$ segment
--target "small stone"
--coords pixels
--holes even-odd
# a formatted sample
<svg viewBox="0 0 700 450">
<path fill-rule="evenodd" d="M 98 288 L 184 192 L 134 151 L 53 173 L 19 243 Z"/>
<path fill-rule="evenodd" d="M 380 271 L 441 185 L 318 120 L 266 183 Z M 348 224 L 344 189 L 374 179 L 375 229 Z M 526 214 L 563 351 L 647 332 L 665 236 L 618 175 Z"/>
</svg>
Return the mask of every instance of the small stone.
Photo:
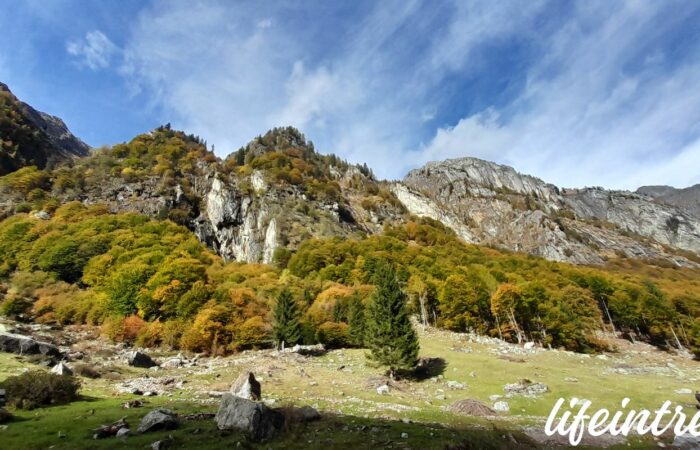
<svg viewBox="0 0 700 450">
<path fill-rule="evenodd" d="M 692 394 L 692 390 L 687 388 L 683 388 L 675 391 L 676 394 L 687 395 Z"/>
<path fill-rule="evenodd" d="M 62 362 L 60 362 L 54 366 L 51 370 L 51 373 L 57 374 L 58 375 L 69 376 L 73 375 L 73 371 L 65 364 Z"/>
<path fill-rule="evenodd" d="M 404 432 L 402 433 L 401 434 L 401 438 L 404 439 L 408 439 L 408 433 Z"/>
<path fill-rule="evenodd" d="M 507 412 L 510 410 L 509 405 L 507 402 L 503 401 L 498 401 L 494 403 L 493 408 L 495 411 L 502 412 Z"/>
<path fill-rule="evenodd" d="M 534 342 L 528 342 L 524 344 L 524 349 L 527 350 L 532 350 L 534 348 L 535 344 Z"/>
<path fill-rule="evenodd" d="M 381 395 L 385 395 L 389 394 L 390 390 L 389 386 L 385 384 L 376 388 L 376 392 Z"/>
<path fill-rule="evenodd" d="M 66 438 L 66 434 L 62 431 L 59 431 L 58 434 L 58 438 L 61 439 Z"/>
<path fill-rule="evenodd" d="M 130 433 L 130 429 L 128 428 L 121 428 L 117 431 L 116 436 L 118 438 L 126 438 Z"/>
</svg>

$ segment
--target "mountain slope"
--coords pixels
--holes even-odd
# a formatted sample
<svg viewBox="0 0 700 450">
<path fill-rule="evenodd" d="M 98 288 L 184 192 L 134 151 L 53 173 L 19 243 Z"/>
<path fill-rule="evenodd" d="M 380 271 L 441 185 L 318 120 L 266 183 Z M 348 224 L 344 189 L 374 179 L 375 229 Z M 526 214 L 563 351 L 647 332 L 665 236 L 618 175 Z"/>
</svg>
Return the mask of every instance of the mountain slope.
<svg viewBox="0 0 700 450">
<path fill-rule="evenodd" d="M 697 220 L 683 209 L 651 201 L 647 198 L 630 192 L 604 190 L 600 188 L 560 189 L 534 177 L 520 174 L 512 168 L 473 158 L 462 158 L 438 162 L 432 162 L 407 174 L 402 183 L 395 184 L 392 189 L 410 212 L 439 220 L 451 227 L 467 242 L 497 246 L 515 251 L 521 251 L 558 261 L 565 261 L 581 264 L 601 264 L 608 259 L 618 256 L 668 261 L 675 265 L 694 266 L 700 259 L 700 227 Z"/>
<path fill-rule="evenodd" d="M 22 167 L 32 165 L 43 168 L 59 161 L 75 157 L 86 156 L 89 152 L 89 146 L 71 134 L 63 121 L 59 118 L 36 110 L 27 104 L 22 102 L 15 97 L 6 85 L 0 82 L 0 175 L 10 173 Z"/>
<path fill-rule="evenodd" d="M 700 219 L 700 183 L 683 189 L 678 189 L 668 186 L 643 186 L 636 190 L 638 194 L 650 197 L 659 202 L 665 204 L 681 208 Z"/>
</svg>

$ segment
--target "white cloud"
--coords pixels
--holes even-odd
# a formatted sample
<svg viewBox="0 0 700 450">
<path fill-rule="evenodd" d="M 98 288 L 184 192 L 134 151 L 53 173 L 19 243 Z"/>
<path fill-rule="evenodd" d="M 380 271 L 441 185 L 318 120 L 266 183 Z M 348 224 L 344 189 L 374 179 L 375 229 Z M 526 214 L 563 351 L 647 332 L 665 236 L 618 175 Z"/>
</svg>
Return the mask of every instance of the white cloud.
<svg viewBox="0 0 700 450">
<path fill-rule="evenodd" d="M 86 33 L 85 37 L 81 39 L 69 41 L 66 45 L 67 52 L 78 59 L 80 63 L 94 70 L 104 69 L 110 66 L 112 57 L 118 52 L 118 48 L 105 34 L 98 30 L 94 30 Z"/>
<path fill-rule="evenodd" d="M 698 181 L 697 169 L 700 165 L 697 123 L 700 119 L 700 92 L 695 87 L 700 79 L 700 55 L 696 54 L 673 71 L 660 66 L 665 57 L 658 49 L 644 57 L 644 66 L 633 71 L 625 70 L 641 47 L 665 31 L 658 18 L 658 3 L 630 2 L 610 11 L 605 8 L 585 8 L 547 42 L 545 56 L 529 71 L 527 89 L 509 105 L 511 117 L 483 121 L 483 112 L 464 118 L 454 127 L 439 128 L 431 142 L 416 155 L 422 161 L 453 156 L 462 149 L 463 153 L 514 165 L 520 171 L 534 174 L 559 185 L 568 186 L 597 185 L 633 189 L 642 184 L 666 184 L 685 186 Z M 586 28 L 595 22 L 599 28 L 592 32 Z"/>
<path fill-rule="evenodd" d="M 462 156 L 476 156 L 504 163 L 564 186 L 593 185 L 634 188 L 636 184 L 661 182 L 683 185 L 694 177 L 687 160 L 697 154 L 686 133 L 700 123 L 700 91 L 694 88 L 700 78 L 700 58 L 691 59 L 670 71 L 665 63 L 670 56 L 655 48 L 632 71 L 627 68 L 639 50 L 673 26 L 658 18 L 663 4 L 646 2 L 573 4 L 577 10 L 546 30 L 541 29 L 546 2 L 455 2 L 444 17 L 434 15 L 436 9 L 429 2 L 374 2 L 371 10 L 349 21 L 318 6 L 313 18 L 299 5 L 252 5 L 221 2 L 160 2 L 142 11 L 125 46 L 123 73 L 171 117 L 174 125 L 205 137 L 223 156 L 273 126 L 293 124 L 314 140 L 321 151 L 338 153 L 352 161 L 369 163 L 381 177 L 396 178 L 428 160 Z M 442 108 L 469 101 L 472 92 L 440 92 L 443 81 L 450 77 L 476 77 L 494 54 L 481 50 L 510 40 L 530 43 L 536 63 L 527 66 L 524 88 L 505 102 L 482 109 L 426 134 L 426 128 L 442 116 Z"/>
</svg>

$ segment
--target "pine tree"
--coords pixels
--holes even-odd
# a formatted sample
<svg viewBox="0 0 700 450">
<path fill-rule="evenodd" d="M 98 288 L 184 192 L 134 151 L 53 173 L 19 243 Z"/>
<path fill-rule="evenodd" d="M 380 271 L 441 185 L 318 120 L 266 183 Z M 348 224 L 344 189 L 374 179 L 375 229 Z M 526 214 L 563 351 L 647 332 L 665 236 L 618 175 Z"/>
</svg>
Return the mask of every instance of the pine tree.
<svg viewBox="0 0 700 450">
<path fill-rule="evenodd" d="M 365 334 L 366 324 L 364 306 L 360 300 L 355 300 L 350 303 L 348 314 L 349 335 L 352 344 L 358 346 L 363 346 L 365 341 Z"/>
<path fill-rule="evenodd" d="M 280 294 L 274 312 L 275 324 L 273 330 L 274 339 L 278 345 L 293 345 L 299 342 L 301 337 L 301 327 L 299 319 L 299 314 L 296 303 L 288 290 L 284 289 Z"/>
<path fill-rule="evenodd" d="M 392 372 L 396 369 L 410 369 L 416 365 L 419 348 L 419 342 L 415 331 L 412 326 L 406 306 L 406 298 L 399 285 L 394 267 L 388 261 L 379 261 L 373 276 L 377 289 L 369 306 L 368 310 L 365 342 L 370 350 L 369 358 L 381 364 L 390 366 Z"/>
</svg>

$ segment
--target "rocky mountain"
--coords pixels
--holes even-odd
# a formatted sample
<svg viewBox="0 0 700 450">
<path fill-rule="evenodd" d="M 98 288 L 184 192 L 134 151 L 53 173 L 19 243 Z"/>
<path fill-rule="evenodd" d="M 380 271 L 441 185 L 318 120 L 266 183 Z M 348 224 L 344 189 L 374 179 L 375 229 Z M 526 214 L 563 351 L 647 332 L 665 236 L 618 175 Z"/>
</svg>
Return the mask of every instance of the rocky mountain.
<svg viewBox="0 0 700 450">
<path fill-rule="evenodd" d="M 85 156 L 89 153 L 89 146 L 73 135 L 68 129 L 64 122 L 59 118 L 36 110 L 29 105 L 17 99 L 6 85 L 0 82 L 0 175 L 7 174 L 25 166 L 33 165 L 42 168 L 52 165 L 60 161 L 76 157 Z"/>
<path fill-rule="evenodd" d="M 411 213 L 436 219 L 453 228 L 465 241 L 525 252 L 552 260 L 584 264 L 601 264 L 608 259 L 618 256 L 665 261 L 680 266 L 696 266 L 700 261 L 700 223 L 691 212 L 682 207 L 654 201 L 647 196 L 625 191 L 610 191 L 600 188 L 562 189 L 531 176 L 519 174 L 513 168 L 473 158 L 462 158 L 430 163 L 408 173 L 402 183 L 393 184 L 393 191 Z"/>
<path fill-rule="evenodd" d="M 61 204 L 71 201 L 79 201 L 85 204 L 105 204 L 110 212 L 136 212 L 159 218 L 169 218 L 191 229 L 199 239 L 227 260 L 270 263 L 288 258 L 291 251 L 308 238 L 361 236 L 381 232 L 384 223 L 404 220 L 405 210 L 384 182 L 378 182 L 366 167 L 349 164 L 332 155 L 320 155 L 300 132 L 292 128 L 274 129 L 256 139 L 225 160 L 221 160 L 208 150 L 199 138 L 163 127 L 137 137 L 130 142 L 100 151 L 75 163 L 73 167 L 62 166 L 52 171 L 51 195 Z M 23 192 L 6 193 L 0 197 L 0 208 L 9 211 L 27 201 Z"/>
<path fill-rule="evenodd" d="M 674 188 L 670 186 L 643 186 L 636 190 L 636 193 L 642 195 L 653 198 L 657 202 L 681 208 L 700 219 L 700 183 L 693 186 L 681 189 Z"/>
</svg>

